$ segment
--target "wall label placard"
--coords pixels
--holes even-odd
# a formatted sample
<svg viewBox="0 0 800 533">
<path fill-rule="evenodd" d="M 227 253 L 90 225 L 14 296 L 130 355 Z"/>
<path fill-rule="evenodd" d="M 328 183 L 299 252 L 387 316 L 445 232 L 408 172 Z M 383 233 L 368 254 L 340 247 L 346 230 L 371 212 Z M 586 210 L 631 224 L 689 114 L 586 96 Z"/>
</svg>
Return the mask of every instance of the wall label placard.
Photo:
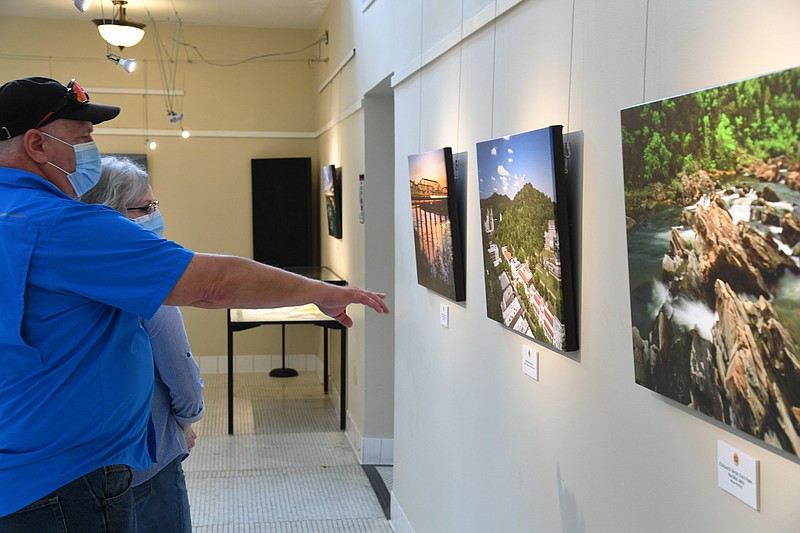
<svg viewBox="0 0 800 533">
<path fill-rule="evenodd" d="M 523 373 L 537 381 L 539 380 L 538 351 L 534 349 L 531 345 L 527 345 L 523 344 L 522 349 L 522 369 Z"/>
<path fill-rule="evenodd" d="M 718 439 L 718 486 L 742 501 L 754 509 L 759 511 L 759 461 Z"/>
</svg>

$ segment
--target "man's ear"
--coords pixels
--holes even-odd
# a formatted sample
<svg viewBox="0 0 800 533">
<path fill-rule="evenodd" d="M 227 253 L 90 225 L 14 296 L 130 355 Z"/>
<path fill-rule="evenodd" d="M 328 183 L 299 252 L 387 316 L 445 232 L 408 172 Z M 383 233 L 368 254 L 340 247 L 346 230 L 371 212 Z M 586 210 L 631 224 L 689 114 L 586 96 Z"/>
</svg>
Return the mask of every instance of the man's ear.
<svg viewBox="0 0 800 533">
<path fill-rule="evenodd" d="M 46 164 L 48 160 L 43 144 L 43 141 L 45 137 L 38 129 L 30 129 L 23 135 L 23 147 L 27 155 L 34 161 L 39 164 Z"/>
</svg>

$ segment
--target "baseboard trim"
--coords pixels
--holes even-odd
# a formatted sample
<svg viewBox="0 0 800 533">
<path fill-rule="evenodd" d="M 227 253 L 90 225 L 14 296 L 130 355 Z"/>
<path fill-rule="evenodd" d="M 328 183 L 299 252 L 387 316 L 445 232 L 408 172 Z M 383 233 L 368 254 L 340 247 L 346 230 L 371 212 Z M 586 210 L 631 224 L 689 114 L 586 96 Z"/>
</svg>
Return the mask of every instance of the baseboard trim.
<svg viewBox="0 0 800 533">
<path fill-rule="evenodd" d="M 393 439 L 375 438 L 362 438 L 362 450 L 360 459 L 362 464 L 383 465 L 389 466 L 393 464 L 393 457 L 394 443 Z"/>
<path fill-rule="evenodd" d="M 391 515 L 390 523 L 395 533 L 415 533 L 415 532 L 402 508 L 396 498 L 394 492 L 392 492 L 391 496 L 390 517 Z"/>
<path fill-rule="evenodd" d="M 348 410 L 347 417 L 347 423 L 346 436 L 358 459 L 360 464 L 365 465 L 378 465 L 389 466 L 393 465 L 394 440 L 390 438 L 367 438 L 363 437 L 358 426 L 353 421 Z"/>
</svg>

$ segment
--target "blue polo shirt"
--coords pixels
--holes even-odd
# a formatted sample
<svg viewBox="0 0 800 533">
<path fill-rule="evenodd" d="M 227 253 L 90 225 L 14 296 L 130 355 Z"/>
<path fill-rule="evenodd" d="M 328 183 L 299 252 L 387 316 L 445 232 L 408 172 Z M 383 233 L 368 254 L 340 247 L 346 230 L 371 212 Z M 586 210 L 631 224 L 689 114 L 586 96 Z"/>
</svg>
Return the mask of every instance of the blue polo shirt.
<svg viewBox="0 0 800 533">
<path fill-rule="evenodd" d="M 106 206 L 84 204 L 68 197 L 43 178 L 19 170 L 0 167 L 0 516 L 7 516 L 90 471 L 111 464 L 126 464 L 137 470 L 147 468 L 155 455 L 150 410 L 153 381 L 153 358 L 147 336 L 138 317 L 151 318 L 189 264 L 194 253 L 168 240 L 163 240 Z"/>
</svg>

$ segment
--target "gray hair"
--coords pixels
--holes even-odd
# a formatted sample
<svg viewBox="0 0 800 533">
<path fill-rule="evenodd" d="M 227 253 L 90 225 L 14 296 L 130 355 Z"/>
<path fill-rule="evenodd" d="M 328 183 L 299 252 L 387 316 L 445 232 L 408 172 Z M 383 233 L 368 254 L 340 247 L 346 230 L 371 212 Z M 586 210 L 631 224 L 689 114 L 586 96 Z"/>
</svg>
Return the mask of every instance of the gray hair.
<svg viewBox="0 0 800 533">
<path fill-rule="evenodd" d="M 129 159 L 105 155 L 102 159 L 102 173 L 98 184 L 80 197 L 80 200 L 86 203 L 107 205 L 125 215 L 127 214 L 127 208 L 137 202 L 145 193 L 149 186 L 149 179 L 147 173 L 135 163 Z"/>
</svg>

